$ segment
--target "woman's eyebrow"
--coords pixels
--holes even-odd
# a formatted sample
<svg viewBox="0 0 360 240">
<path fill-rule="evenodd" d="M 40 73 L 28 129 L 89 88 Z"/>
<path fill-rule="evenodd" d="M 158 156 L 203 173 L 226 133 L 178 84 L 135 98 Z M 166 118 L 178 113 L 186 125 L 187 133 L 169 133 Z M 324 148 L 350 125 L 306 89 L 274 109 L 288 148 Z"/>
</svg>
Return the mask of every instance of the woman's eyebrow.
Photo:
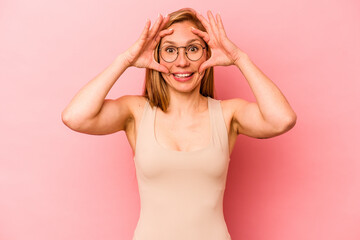
<svg viewBox="0 0 360 240">
<path fill-rule="evenodd" d="M 192 39 L 186 42 L 188 43 L 185 44 L 193 43 L 191 42 L 197 41 L 201 41 L 198 39 Z M 163 44 L 167 43 L 174 44 L 175 44 L 175 42 L 167 40 L 168 41 L 164 41 Z"/>
</svg>

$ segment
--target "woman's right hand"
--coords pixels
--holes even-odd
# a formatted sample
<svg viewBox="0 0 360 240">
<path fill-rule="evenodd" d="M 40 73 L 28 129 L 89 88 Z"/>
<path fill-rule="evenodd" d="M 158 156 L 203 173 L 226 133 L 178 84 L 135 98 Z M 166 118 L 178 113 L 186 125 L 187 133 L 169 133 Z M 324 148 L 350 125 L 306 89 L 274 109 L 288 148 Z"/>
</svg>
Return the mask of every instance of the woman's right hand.
<svg viewBox="0 0 360 240">
<path fill-rule="evenodd" d="M 148 68 L 156 70 L 160 72 L 167 73 L 169 72 L 167 68 L 155 61 L 154 56 L 154 50 L 156 46 L 159 42 L 161 38 L 167 35 L 172 34 L 173 29 L 169 29 L 161 30 L 168 21 L 170 17 L 167 15 L 164 19 L 162 15 L 159 15 L 153 26 L 150 30 L 151 21 L 147 19 L 145 27 L 140 37 L 129 49 L 125 51 L 124 56 L 128 62 L 130 66 L 134 66 L 140 68 Z"/>
</svg>

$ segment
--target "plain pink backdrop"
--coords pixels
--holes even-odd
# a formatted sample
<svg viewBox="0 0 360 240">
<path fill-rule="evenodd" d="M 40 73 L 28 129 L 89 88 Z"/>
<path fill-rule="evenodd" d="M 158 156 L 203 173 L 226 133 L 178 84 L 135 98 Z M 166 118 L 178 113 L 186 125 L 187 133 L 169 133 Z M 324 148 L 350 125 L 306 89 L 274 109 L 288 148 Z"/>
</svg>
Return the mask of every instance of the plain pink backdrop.
<svg viewBox="0 0 360 240">
<path fill-rule="evenodd" d="M 0 108 L 1 143 L 0 148 L 0 240 L 61 240 L 65 239 L 88 240 L 131 240 L 139 215 L 140 205 L 132 153 L 124 132 L 101 136 L 83 134 L 70 130 L 61 122 L 61 113 L 77 91 L 112 62 L 117 55 L 127 49 L 139 36 L 147 18 L 154 20 L 158 13 L 165 14 L 183 7 L 193 7 L 204 15 L 209 8 L 214 13 L 220 12 L 228 35 L 283 92 L 298 116 L 297 124 L 290 132 L 274 138 L 262 140 L 239 136 L 231 158 L 224 201 L 224 211 L 230 234 L 234 240 L 360 240 L 360 181 L 359 126 L 360 120 L 358 92 L 360 88 L 360 5 L 358 0 L 297 1 L 277 0 L 184 1 L 180 4 L 164 0 L 150 1 L 78 0 L 56 1 L 34 0 L 2 0 L 0 4 L 0 77 L 1 81 Z M 245 79 L 236 67 L 215 67 L 216 98 L 225 99 L 238 97 L 251 101 L 255 99 Z M 130 68 L 120 78 L 106 98 L 114 98 L 127 94 L 141 94 L 144 80 L 144 69 Z"/>
</svg>

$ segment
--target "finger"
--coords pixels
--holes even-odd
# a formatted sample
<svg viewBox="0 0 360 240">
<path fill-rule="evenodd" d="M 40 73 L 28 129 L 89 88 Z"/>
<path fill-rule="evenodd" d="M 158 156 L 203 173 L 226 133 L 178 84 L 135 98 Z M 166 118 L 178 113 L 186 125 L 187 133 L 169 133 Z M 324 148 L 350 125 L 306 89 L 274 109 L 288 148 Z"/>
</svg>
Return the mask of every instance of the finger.
<svg viewBox="0 0 360 240">
<path fill-rule="evenodd" d="M 169 20 L 170 16 L 167 14 L 163 19 L 161 23 L 161 24 L 157 30 L 157 31 L 154 37 L 156 41 L 158 38 L 159 33 L 163 30 L 163 29 L 166 24 Z"/>
<path fill-rule="evenodd" d="M 210 38 L 208 34 L 208 33 L 202 31 L 193 27 L 191 29 L 193 33 L 199 36 L 207 43 L 209 42 Z"/>
<path fill-rule="evenodd" d="M 156 20 L 154 24 L 150 30 L 149 37 L 150 39 L 154 37 L 154 35 L 155 37 L 157 33 L 160 26 L 162 22 L 163 18 L 161 14 L 159 14 L 157 19 Z"/>
<path fill-rule="evenodd" d="M 163 37 L 169 34 L 172 34 L 174 30 L 174 29 L 170 28 L 170 29 L 161 30 L 163 31 L 159 32 L 158 36 L 159 34 L 159 37 Z"/>
<path fill-rule="evenodd" d="M 164 30 L 163 30 L 160 32 L 159 33 L 157 36 L 155 40 L 155 45 L 159 43 L 160 39 L 167 35 L 171 35 L 173 33 L 173 29 L 166 29 Z"/>
<path fill-rule="evenodd" d="M 203 73 L 206 69 L 211 67 L 215 64 L 213 64 L 211 58 L 201 64 L 199 68 L 199 73 Z"/>
<path fill-rule="evenodd" d="M 222 21 L 220 14 L 217 14 L 216 17 L 217 20 L 220 33 L 221 34 L 224 36 L 226 36 L 226 34 Z"/>
<path fill-rule="evenodd" d="M 159 28 L 156 34 L 155 38 L 155 42 L 158 43 L 161 37 L 163 37 L 162 35 L 159 39 L 159 35 L 162 30 L 163 32 L 163 29 L 167 22 L 168 22 L 170 18 L 171 17 L 167 14 L 165 18 L 163 19 L 162 23 Z"/>
<path fill-rule="evenodd" d="M 211 10 L 207 11 L 207 13 L 210 23 L 211 28 L 213 32 L 217 36 L 219 35 L 219 31 L 217 25 L 217 24 L 213 15 L 211 11 L 209 11 Z"/>
<path fill-rule="evenodd" d="M 148 19 L 147 18 L 145 26 L 140 36 L 139 40 L 143 41 L 144 40 L 147 38 L 148 33 L 150 25 L 151 25 L 151 21 Z"/>
<path fill-rule="evenodd" d="M 156 34 L 161 23 L 163 19 L 162 15 L 160 13 L 159 16 L 155 22 L 153 27 L 152 27 L 150 31 L 149 38 L 153 38 Z"/>
<path fill-rule="evenodd" d="M 197 17 L 205 28 L 208 33 L 210 34 L 212 31 L 211 32 L 211 27 L 209 23 L 206 19 L 206 18 L 201 15 L 201 14 L 197 12 L 196 15 Z"/>
<path fill-rule="evenodd" d="M 151 63 L 153 64 L 150 64 L 149 68 L 151 68 L 157 71 L 162 72 L 167 74 L 168 72 L 169 74 L 169 70 L 164 66 L 158 63 L 155 60 Z"/>
<path fill-rule="evenodd" d="M 158 30 L 158 32 L 162 30 L 163 30 L 164 27 L 169 20 L 170 18 L 171 17 L 167 14 L 165 17 L 164 19 L 163 17 L 163 20 Z"/>
</svg>

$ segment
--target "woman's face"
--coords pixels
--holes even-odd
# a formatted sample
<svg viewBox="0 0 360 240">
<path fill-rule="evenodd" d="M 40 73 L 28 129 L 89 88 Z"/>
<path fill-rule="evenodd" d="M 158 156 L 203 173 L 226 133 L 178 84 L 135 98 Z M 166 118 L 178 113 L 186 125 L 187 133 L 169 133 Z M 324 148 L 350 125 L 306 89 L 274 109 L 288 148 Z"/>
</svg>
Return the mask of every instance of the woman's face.
<svg viewBox="0 0 360 240">
<path fill-rule="evenodd" d="M 162 73 L 162 75 L 166 82 L 169 87 L 176 91 L 183 92 L 190 92 L 196 89 L 199 93 L 201 80 L 204 75 L 204 72 L 200 75 L 198 71 L 200 66 L 206 59 L 207 54 L 206 49 L 203 49 L 203 54 L 200 59 L 196 61 L 192 61 L 188 59 L 185 53 L 185 48 L 178 48 L 178 55 L 175 61 L 169 63 L 165 61 L 159 56 L 161 64 L 168 68 L 169 72 L 168 74 Z M 198 36 L 191 32 L 191 27 L 197 28 L 192 22 L 188 21 L 183 22 L 179 22 L 174 24 L 168 27 L 174 29 L 173 33 L 162 38 L 161 43 L 159 47 L 166 49 L 171 52 L 171 46 L 177 47 L 184 46 L 188 46 L 195 43 L 205 47 L 204 41 Z"/>
</svg>

